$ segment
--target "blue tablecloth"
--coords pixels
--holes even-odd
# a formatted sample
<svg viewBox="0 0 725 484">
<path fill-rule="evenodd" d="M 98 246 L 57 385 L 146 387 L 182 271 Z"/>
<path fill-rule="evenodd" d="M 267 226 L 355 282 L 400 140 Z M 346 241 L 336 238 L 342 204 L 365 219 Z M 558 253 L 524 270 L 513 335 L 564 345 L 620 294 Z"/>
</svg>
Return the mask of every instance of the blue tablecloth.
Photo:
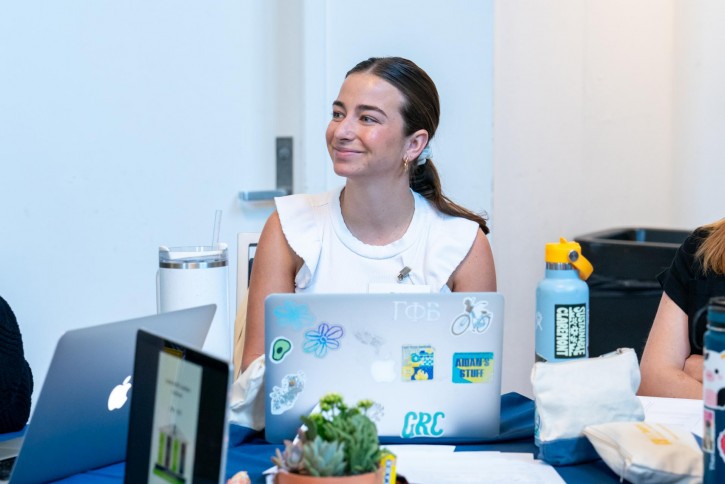
<svg viewBox="0 0 725 484">
<path fill-rule="evenodd" d="M 502 396 L 501 432 L 498 438 L 493 441 L 483 442 L 470 442 L 456 446 L 456 452 L 473 451 L 491 451 L 537 453 L 533 439 L 534 417 L 534 405 L 532 400 L 515 393 L 510 393 Z M 263 433 L 231 424 L 226 473 L 228 478 L 239 470 L 246 470 L 252 478 L 253 483 L 264 483 L 263 471 L 272 465 L 270 458 L 280 446 L 266 443 Z M 600 459 L 589 463 L 570 466 L 559 466 L 554 468 L 566 482 L 577 483 L 620 483 L 619 479 Z M 57 482 L 70 483 L 123 483 L 124 463 L 119 463 L 70 477 Z M 383 439 L 383 443 L 401 443 L 402 439 Z"/>
</svg>

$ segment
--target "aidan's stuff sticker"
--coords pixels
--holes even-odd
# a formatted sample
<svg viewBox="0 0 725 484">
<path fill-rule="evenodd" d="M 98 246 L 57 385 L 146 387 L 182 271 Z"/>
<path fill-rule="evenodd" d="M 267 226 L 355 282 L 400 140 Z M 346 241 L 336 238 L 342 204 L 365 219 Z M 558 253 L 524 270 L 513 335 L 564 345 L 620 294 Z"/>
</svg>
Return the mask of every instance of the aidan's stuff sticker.
<svg viewBox="0 0 725 484">
<path fill-rule="evenodd" d="M 487 383 L 491 381 L 494 373 L 494 356 L 492 352 L 464 352 L 460 353 L 454 353 L 452 363 L 452 383 Z"/>
<path fill-rule="evenodd" d="M 402 359 L 401 372 L 403 381 L 419 381 L 432 380 L 434 375 L 434 363 L 435 351 L 433 347 L 429 345 L 418 346 L 418 345 L 402 346 Z"/>
</svg>

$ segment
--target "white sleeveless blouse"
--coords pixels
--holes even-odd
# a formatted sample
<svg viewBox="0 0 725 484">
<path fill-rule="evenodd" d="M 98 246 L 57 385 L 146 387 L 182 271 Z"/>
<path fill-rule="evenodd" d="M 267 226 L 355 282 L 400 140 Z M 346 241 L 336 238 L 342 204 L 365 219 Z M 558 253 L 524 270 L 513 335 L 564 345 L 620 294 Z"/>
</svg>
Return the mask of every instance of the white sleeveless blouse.
<svg viewBox="0 0 725 484">
<path fill-rule="evenodd" d="M 346 226 L 342 217 L 339 199 L 342 187 L 333 191 L 316 195 L 300 194 L 274 198 L 283 232 L 290 246 L 305 262 L 295 278 L 296 292 L 330 293 L 367 293 L 371 284 L 407 284 L 426 285 L 434 292 L 450 292 L 447 281 L 472 247 L 479 225 L 470 220 L 440 213 L 421 195 L 411 190 L 415 203 L 414 214 L 408 230 L 399 240 L 384 246 L 368 245 L 355 238 Z M 398 282 L 398 275 L 405 266 L 411 269 L 409 276 Z"/>
</svg>

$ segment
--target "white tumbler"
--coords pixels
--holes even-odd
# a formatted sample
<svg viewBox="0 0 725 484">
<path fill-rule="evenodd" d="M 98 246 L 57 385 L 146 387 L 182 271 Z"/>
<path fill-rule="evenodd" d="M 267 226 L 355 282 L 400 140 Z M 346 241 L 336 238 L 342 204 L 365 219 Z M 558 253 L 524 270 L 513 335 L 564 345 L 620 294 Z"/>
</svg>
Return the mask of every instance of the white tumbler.
<svg viewBox="0 0 725 484">
<path fill-rule="evenodd" d="M 227 244 L 221 243 L 215 246 L 175 247 L 159 246 L 159 268 L 157 274 L 157 309 L 159 313 L 216 303 L 217 309 L 202 350 L 230 361 L 232 340 L 229 321 L 228 300 L 228 265 Z"/>
</svg>

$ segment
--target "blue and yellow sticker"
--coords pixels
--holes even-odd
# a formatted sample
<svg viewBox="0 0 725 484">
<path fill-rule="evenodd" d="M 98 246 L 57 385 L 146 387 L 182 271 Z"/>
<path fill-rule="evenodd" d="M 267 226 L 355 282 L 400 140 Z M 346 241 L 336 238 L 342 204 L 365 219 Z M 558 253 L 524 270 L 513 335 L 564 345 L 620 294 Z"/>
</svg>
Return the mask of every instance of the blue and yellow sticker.
<svg viewBox="0 0 725 484">
<path fill-rule="evenodd" d="M 401 373 L 403 381 L 423 381 L 432 380 L 434 376 L 434 369 L 435 349 L 429 345 L 407 345 L 402 347 L 402 358 Z"/>
<path fill-rule="evenodd" d="M 462 352 L 453 354 L 452 369 L 452 383 L 487 383 L 492 381 L 494 370 L 494 356 L 492 352 Z"/>
</svg>

